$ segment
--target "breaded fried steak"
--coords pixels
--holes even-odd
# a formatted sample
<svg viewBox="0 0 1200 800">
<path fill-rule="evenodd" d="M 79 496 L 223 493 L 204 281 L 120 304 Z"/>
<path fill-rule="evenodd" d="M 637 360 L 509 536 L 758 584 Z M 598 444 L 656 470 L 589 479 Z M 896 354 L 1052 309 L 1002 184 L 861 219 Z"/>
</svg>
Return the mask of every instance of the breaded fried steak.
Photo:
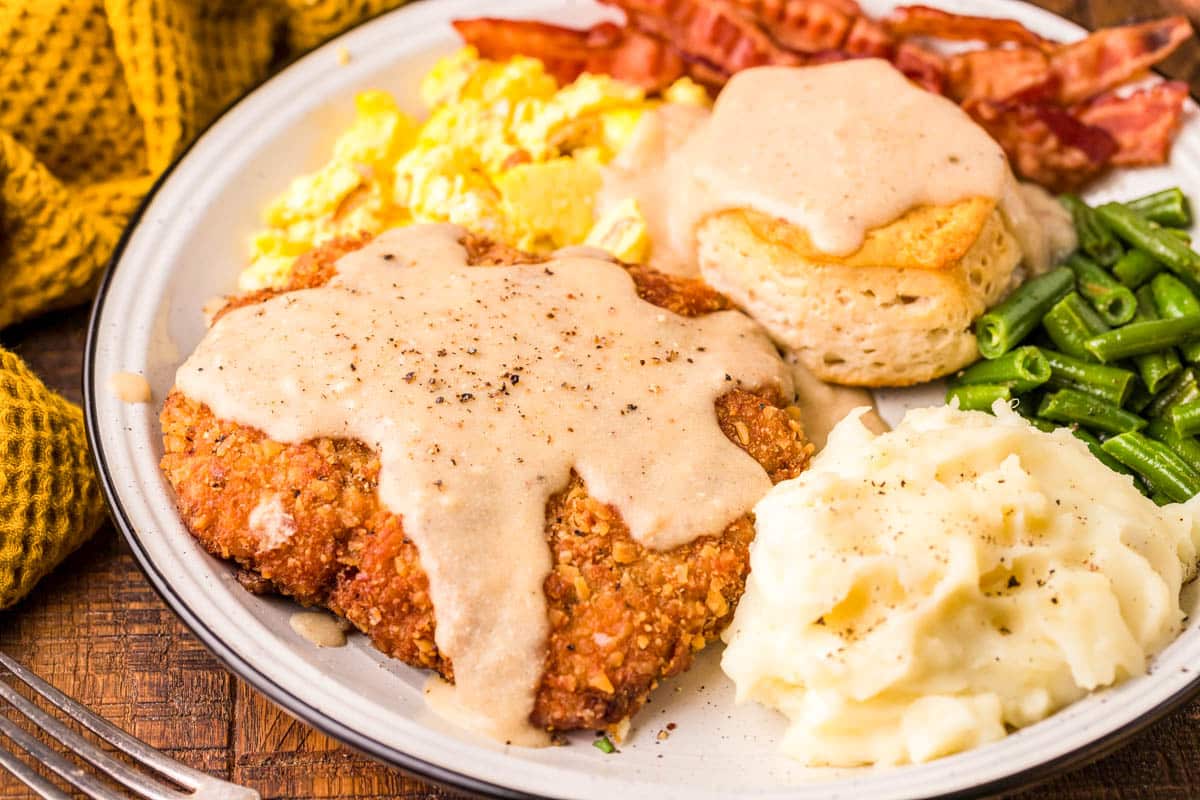
<svg viewBox="0 0 1200 800">
<path fill-rule="evenodd" d="M 259 430 L 216 417 L 208 407 L 175 390 L 168 396 L 161 414 L 165 453 L 160 466 L 175 490 L 182 521 L 209 552 L 237 563 L 303 604 L 328 607 L 366 633 L 380 650 L 415 666 L 432 669 L 452 681 L 455 667 L 435 643 L 436 620 L 428 581 L 415 543 L 406 535 L 402 518 L 384 507 L 378 496 L 380 456 L 358 440 L 322 438 L 292 444 L 273 441 Z M 551 496 L 545 510 L 545 539 L 553 567 L 543 585 L 549 624 L 543 671 L 530 720 L 537 727 L 558 731 L 615 725 L 637 711 L 660 680 L 686 669 L 695 654 L 727 624 L 743 591 L 754 524 L 747 514 L 716 535 L 702 536 L 670 550 L 652 550 L 637 542 L 615 507 L 592 498 L 579 474 L 572 472 L 569 482 Z M 792 408 L 778 390 L 732 389 L 719 398 L 713 411 L 727 439 L 752 457 L 774 483 L 795 476 L 807 466 L 811 451 Z M 670 277 L 643 267 L 626 267 L 641 299 L 682 316 L 695 317 L 730 308 L 727 300 L 698 281 Z M 337 260 L 367 243 L 363 239 L 334 241 L 300 258 L 286 287 L 233 298 L 219 314 L 291 291 L 325 285 L 337 272 Z M 468 235 L 463 241 L 470 264 L 480 266 L 539 262 L 534 258 Z"/>
</svg>

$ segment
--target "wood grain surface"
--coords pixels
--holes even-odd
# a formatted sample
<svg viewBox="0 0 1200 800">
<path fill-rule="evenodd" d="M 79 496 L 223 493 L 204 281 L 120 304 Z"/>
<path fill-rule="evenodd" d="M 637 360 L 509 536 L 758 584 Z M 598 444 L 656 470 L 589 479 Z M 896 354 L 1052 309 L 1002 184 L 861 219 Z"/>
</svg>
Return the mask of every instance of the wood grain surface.
<svg viewBox="0 0 1200 800">
<path fill-rule="evenodd" d="M 12 611 L 0 612 L 0 648 L 117 724 L 193 767 L 257 788 L 265 798 L 456 798 L 460 795 L 427 784 L 352 752 L 284 713 L 222 667 L 173 615 L 143 577 L 123 539 L 108 525 Z M 1200 797 L 1200 700 L 1153 726 L 1130 744 L 1102 760 L 1013 797 L 1061 800 L 1190 800 Z M 35 322 L 0 333 L 0 342 L 16 350 L 52 386 L 77 403 L 80 399 L 81 362 L 87 313 L 85 309 L 49 315 Z M 1200 13 L 1199 0 L 1090 0 L 1040 0 L 1039 4 L 1092 28 L 1153 16 L 1189 3 Z M 1190 82 L 1194 96 L 1200 89 L 1200 47 L 1192 41 L 1166 63 L 1164 72 Z M 0 800 L 33 797 L 14 779 L 0 771 Z"/>
</svg>

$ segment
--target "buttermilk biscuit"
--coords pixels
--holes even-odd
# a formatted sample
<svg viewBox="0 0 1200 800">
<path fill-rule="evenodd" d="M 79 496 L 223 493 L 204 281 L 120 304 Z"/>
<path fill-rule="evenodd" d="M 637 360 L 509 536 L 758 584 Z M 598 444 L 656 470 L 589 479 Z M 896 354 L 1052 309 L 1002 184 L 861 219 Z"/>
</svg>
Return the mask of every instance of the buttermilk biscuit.
<svg viewBox="0 0 1200 800">
<path fill-rule="evenodd" d="M 1011 287 L 1022 255 L 993 200 L 975 197 L 951 206 L 916 208 L 889 225 L 869 231 L 861 248 L 844 257 L 818 252 L 802 229 L 753 211 L 735 209 L 706 219 L 697 230 L 698 254 L 703 279 L 753 315 L 778 342 L 796 353 L 798 359 L 823 381 L 869 387 L 913 385 L 949 374 L 979 357 L 971 324 L 985 309 L 999 301 Z"/>
</svg>

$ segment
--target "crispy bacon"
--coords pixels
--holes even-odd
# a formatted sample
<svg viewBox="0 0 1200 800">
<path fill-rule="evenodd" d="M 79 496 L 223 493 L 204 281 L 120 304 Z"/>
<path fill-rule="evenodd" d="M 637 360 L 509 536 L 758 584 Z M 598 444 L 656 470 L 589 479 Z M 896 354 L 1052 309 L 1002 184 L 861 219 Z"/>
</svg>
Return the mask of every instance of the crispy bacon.
<svg viewBox="0 0 1200 800">
<path fill-rule="evenodd" d="M 1139 24 L 1100 30 L 1078 42 L 1060 47 L 1051 56 L 1051 66 L 1060 80 L 1059 101 L 1071 105 L 1109 90 L 1138 76 L 1168 56 L 1184 41 L 1192 35 L 1191 25 L 1186 18 L 1178 16 Z"/>
<path fill-rule="evenodd" d="M 970 103 L 981 100 L 1004 101 L 1017 97 L 1029 100 L 1052 100 L 1057 91 L 1056 77 L 1045 54 L 1039 50 L 1031 48 L 974 50 L 954 55 L 948 61 L 947 89 L 950 96 L 960 103 Z"/>
<path fill-rule="evenodd" d="M 799 65 L 804 63 L 801 56 L 780 46 L 733 0 L 602 0 L 623 10 L 633 27 L 672 43 L 687 58 L 694 59 L 719 71 L 731 74 L 746 68 L 767 65 Z"/>
<path fill-rule="evenodd" d="M 897 7 L 883 22 L 892 34 L 899 37 L 920 36 L 959 41 L 978 41 L 991 45 L 1015 43 L 1026 47 L 1039 48 L 1048 47 L 1050 43 L 1015 20 L 955 14 L 923 5 Z"/>
<path fill-rule="evenodd" d="M 651 91 L 661 90 L 686 73 L 686 66 L 677 52 L 667 43 L 641 32 L 608 22 L 586 29 L 572 29 L 534 21 L 485 18 L 454 21 L 454 26 L 464 41 L 476 47 L 484 58 L 503 60 L 518 55 L 533 55 L 543 62 L 548 73 L 565 85 L 585 72 L 608 74 Z"/>
<path fill-rule="evenodd" d="M 759 23 L 774 40 L 784 47 L 801 53 L 812 54 L 839 49 L 845 40 L 855 19 L 861 15 L 861 11 L 853 0 L 733 0 L 733 4 Z"/>
<path fill-rule="evenodd" d="M 1051 103 L 1010 103 L 982 100 L 969 105 L 966 109 L 1004 149 L 1014 170 L 1020 175 L 1055 191 L 1075 188 L 1105 169 L 1117 148 L 1117 143 L 1106 130 L 1080 122 L 1065 109 Z"/>
<path fill-rule="evenodd" d="M 880 23 L 863 16 L 856 20 L 848 35 L 843 47 L 844 52 L 852 57 L 875 57 L 889 59 L 893 56 L 895 48 L 895 40 Z"/>
<path fill-rule="evenodd" d="M 1105 130 L 1114 138 L 1118 146 L 1110 161 L 1115 165 L 1134 166 L 1161 164 L 1167 160 L 1173 137 L 1179 126 L 1183 111 L 1183 104 L 1188 95 L 1188 85 L 1178 81 L 1169 81 L 1139 90 L 1125 96 L 1110 92 L 1094 99 L 1074 110 L 1074 116 L 1084 123 Z"/>
<path fill-rule="evenodd" d="M 945 60 L 938 54 L 914 42 L 902 41 L 897 47 L 891 63 L 908 78 L 930 92 L 941 94 L 945 92 L 946 67 Z"/>
</svg>

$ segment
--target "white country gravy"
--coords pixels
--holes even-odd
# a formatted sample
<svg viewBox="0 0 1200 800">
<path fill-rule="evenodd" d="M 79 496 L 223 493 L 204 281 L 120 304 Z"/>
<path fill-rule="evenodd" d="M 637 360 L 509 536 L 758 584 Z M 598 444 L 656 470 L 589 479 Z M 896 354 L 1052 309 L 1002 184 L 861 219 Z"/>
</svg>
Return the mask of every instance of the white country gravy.
<svg viewBox="0 0 1200 800">
<path fill-rule="evenodd" d="M 1049 196 L 1036 187 L 1018 187 L 1002 148 L 954 102 L 915 86 L 886 61 L 861 59 L 813 67 L 761 67 L 736 73 L 721 92 L 711 113 L 699 108 L 667 104 L 644 115 L 628 146 L 606 167 L 596 206 L 602 213 L 628 197 L 636 198 L 647 222 L 653 246 L 652 265 L 669 272 L 697 275 L 695 231 L 706 217 L 727 209 L 748 208 L 783 219 L 805 230 L 816 248 L 834 256 L 857 251 L 869 230 L 891 223 L 915 206 L 951 204 L 972 197 L 994 197 L 1033 270 L 1047 269 L 1064 223 L 1069 231 L 1069 217 L 1058 204 L 1030 203 Z"/>
<path fill-rule="evenodd" d="M 380 454 L 379 500 L 401 516 L 430 581 L 438 647 L 453 660 L 457 714 L 498 740 L 537 744 L 545 739 L 528 721 L 544 662 L 548 625 L 542 585 L 552 565 L 544 535 L 546 502 L 577 471 L 594 497 L 617 507 L 635 539 L 650 548 L 667 549 L 720 530 L 748 511 L 771 487 L 763 468 L 721 433 L 713 402 L 735 387 L 774 386 L 790 398 L 791 376 L 767 338 L 749 318 L 733 310 L 687 319 L 641 300 L 627 272 L 610 260 L 569 253 L 537 265 L 468 268 L 461 228 L 430 225 L 393 229 L 337 262 L 337 275 L 324 287 L 287 293 L 221 316 L 177 374 L 177 388 L 221 417 L 257 428 L 276 441 L 297 442 L 323 436 L 359 439 Z"/>
<path fill-rule="evenodd" d="M 671 217 L 676 243 L 691 235 L 699 219 L 728 208 L 749 208 L 783 219 L 805 230 L 816 248 L 832 255 L 848 255 L 860 247 L 868 230 L 891 223 L 912 208 L 923 205 L 947 205 L 971 197 L 1002 198 L 1012 177 L 1003 149 L 954 102 L 914 86 L 903 74 L 881 59 L 860 59 L 808 68 L 762 67 L 735 74 L 718 97 L 710 120 L 690 136 L 679 157 L 691 165 L 688 183 L 681 187 Z"/>
</svg>

